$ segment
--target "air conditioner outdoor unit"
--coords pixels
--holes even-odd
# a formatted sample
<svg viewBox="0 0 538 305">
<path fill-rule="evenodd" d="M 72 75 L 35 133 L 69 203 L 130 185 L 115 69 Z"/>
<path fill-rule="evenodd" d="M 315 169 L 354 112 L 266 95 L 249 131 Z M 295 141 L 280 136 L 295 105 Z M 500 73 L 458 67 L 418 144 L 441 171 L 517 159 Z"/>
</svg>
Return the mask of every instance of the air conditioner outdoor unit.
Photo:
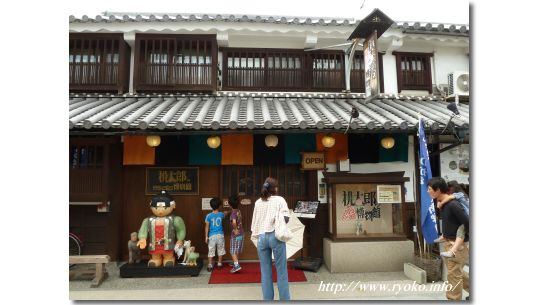
<svg viewBox="0 0 538 305">
<path fill-rule="evenodd" d="M 448 90 L 449 96 L 455 95 L 462 96 L 468 96 L 470 87 L 469 80 L 469 71 L 456 71 L 448 74 Z"/>
</svg>

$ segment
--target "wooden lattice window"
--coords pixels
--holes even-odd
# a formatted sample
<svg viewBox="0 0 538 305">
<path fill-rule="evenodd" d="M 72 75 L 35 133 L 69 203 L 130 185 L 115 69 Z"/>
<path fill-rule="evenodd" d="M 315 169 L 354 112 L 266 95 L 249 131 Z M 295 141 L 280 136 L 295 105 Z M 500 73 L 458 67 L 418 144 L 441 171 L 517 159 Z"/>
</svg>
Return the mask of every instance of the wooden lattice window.
<svg viewBox="0 0 538 305">
<path fill-rule="evenodd" d="M 344 80 L 344 53 L 340 51 L 306 52 L 302 50 L 290 49 L 251 49 L 223 48 L 223 74 L 222 78 L 224 90 L 256 90 L 279 91 L 340 91 L 345 87 Z"/>
<path fill-rule="evenodd" d="M 129 56 L 130 48 L 123 40 L 122 34 L 95 34 L 71 34 L 69 41 L 69 78 L 70 90 L 75 91 L 117 91 L 121 93 L 128 91 Z"/>
<path fill-rule="evenodd" d="M 72 140 L 69 147 L 69 166 L 70 170 L 69 177 L 69 185 L 70 201 L 102 201 L 106 198 L 108 190 L 107 179 L 109 170 L 108 163 L 108 145 L 92 140 Z"/>
<path fill-rule="evenodd" d="M 430 60 L 433 54 L 429 53 L 410 53 L 392 52 L 396 57 L 398 92 L 405 90 L 424 90 L 432 93 L 431 61 Z"/>
<path fill-rule="evenodd" d="M 216 90 L 217 47 L 215 35 L 201 35 L 197 36 L 185 35 L 137 35 L 135 60 L 138 64 L 135 73 L 135 85 L 137 91 L 152 90 Z"/>
</svg>

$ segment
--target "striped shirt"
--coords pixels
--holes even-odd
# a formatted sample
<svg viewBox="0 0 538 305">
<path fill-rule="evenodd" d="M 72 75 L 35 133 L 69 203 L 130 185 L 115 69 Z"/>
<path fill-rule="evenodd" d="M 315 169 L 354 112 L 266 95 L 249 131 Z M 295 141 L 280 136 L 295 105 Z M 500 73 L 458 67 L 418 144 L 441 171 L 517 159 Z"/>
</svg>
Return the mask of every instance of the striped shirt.
<svg viewBox="0 0 538 305">
<path fill-rule="evenodd" d="M 275 231 L 274 225 L 276 216 L 278 209 L 285 216 L 289 216 L 289 211 L 288 206 L 284 198 L 280 196 L 273 195 L 268 198 L 267 201 L 263 201 L 261 198 L 256 201 L 254 210 L 252 220 L 251 226 L 252 236 L 257 236 L 262 233 Z"/>
</svg>

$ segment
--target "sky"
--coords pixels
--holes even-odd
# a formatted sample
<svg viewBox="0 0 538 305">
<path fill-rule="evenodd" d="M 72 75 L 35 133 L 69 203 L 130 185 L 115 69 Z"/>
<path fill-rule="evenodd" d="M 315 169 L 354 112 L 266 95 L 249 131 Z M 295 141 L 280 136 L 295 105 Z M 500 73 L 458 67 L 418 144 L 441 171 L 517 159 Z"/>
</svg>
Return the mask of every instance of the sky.
<svg viewBox="0 0 538 305">
<path fill-rule="evenodd" d="M 442 1 L 428 0 L 366 0 L 306 1 L 276 0 L 265 1 L 243 0 L 165 1 L 147 1 L 133 0 L 109 1 L 96 0 L 92 1 L 77 1 L 69 2 L 67 9 L 68 14 L 78 17 L 85 15 L 93 17 L 106 11 L 113 12 L 141 12 L 164 13 L 192 13 L 225 14 L 270 15 L 353 18 L 361 19 L 367 15 L 375 8 L 379 8 L 392 19 L 396 21 L 412 21 L 437 22 L 463 24 L 469 24 L 469 1 L 463 0 L 446 0 Z"/>
</svg>

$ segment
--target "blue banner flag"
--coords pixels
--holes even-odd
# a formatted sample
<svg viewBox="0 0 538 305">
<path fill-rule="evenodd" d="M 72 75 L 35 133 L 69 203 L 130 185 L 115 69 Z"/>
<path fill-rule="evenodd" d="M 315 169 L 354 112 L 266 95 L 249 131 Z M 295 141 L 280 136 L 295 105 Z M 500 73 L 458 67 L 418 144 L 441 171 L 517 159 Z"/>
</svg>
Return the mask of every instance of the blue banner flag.
<svg viewBox="0 0 538 305">
<path fill-rule="evenodd" d="M 436 215 L 433 200 L 428 193 L 428 182 L 432 175 L 431 170 L 429 157 L 422 119 L 419 116 L 418 140 L 419 138 L 419 159 L 421 200 L 421 225 L 424 238 L 428 244 L 432 244 L 435 239 L 438 238 Z"/>
</svg>

